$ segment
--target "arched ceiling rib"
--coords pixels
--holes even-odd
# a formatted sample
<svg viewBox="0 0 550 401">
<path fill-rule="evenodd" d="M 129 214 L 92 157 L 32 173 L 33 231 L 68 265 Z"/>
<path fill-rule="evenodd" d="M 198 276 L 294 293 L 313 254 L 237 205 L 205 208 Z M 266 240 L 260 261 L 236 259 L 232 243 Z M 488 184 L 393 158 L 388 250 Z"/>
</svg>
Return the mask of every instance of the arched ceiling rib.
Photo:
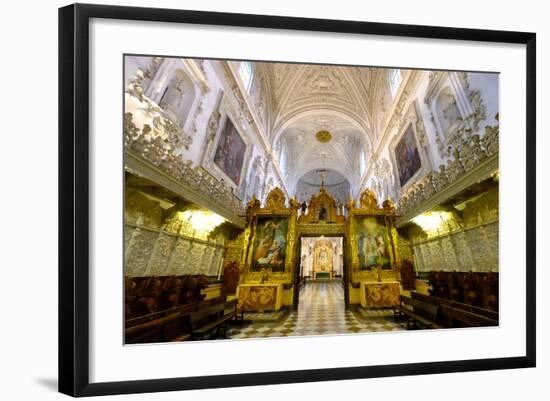
<svg viewBox="0 0 550 401">
<path fill-rule="evenodd" d="M 355 119 L 356 124 L 363 130 L 365 135 L 370 135 L 370 109 L 372 105 L 368 95 L 374 73 L 373 69 L 367 68 L 332 66 L 305 64 L 267 63 L 260 63 L 260 69 L 268 83 L 271 108 L 271 139 L 274 140 L 288 120 L 298 114 L 319 109 L 332 109 L 346 114 L 351 118 Z"/>
<path fill-rule="evenodd" d="M 269 140 L 273 149 L 282 149 L 286 154 L 286 180 L 287 188 L 292 191 L 303 174 L 314 169 L 331 169 L 343 175 L 352 186 L 360 181 L 360 158 L 365 157 L 367 163 L 370 151 L 373 147 L 376 136 L 375 130 L 379 119 L 372 117 L 380 108 L 374 100 L 379 80 L 383 79 L 383 70 L 375 68 L 278 63 L 259 63 L 258 70 L 266 84 L 269 103 Z M 320 143 L 314 136 L 320 130 L 328 130 L 333 137 L 328 143 Z"/>
<path fill-rule="evenodd" d="M 283 148 L 287 156 L 287 182 L 290 188 L 294 188 L 301 175 L 308 171 L 325 168 L 337 171 L 351 182 L 356 182 L 359 177 L 359 154 L 365 147 L 365 141 L 364 134 L 348 121 L 336 115 L 316 114 L 309 114 L 295 121 L 284 130 L 282 136 Z M 320 129 L 327 129 L 331 134 L 331 139 L 326 143 L 319 142 L 315 135 Z"/>
</svg>

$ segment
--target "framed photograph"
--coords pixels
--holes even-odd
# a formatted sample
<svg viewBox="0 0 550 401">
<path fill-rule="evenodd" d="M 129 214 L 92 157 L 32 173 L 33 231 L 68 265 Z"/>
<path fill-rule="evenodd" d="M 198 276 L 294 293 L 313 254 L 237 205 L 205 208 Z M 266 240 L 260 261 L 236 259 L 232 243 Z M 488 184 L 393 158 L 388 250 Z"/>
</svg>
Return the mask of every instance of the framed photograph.
<svg viewBox="0 0 550 401">
<path fill-rule="evenodd" d="M 534 367 L 536 360 L 535 337 L 535 33 L 223 13 L 78 4 L 59 9 L 59 391 L 74 396 L 85 396 Z"/>
</svg>

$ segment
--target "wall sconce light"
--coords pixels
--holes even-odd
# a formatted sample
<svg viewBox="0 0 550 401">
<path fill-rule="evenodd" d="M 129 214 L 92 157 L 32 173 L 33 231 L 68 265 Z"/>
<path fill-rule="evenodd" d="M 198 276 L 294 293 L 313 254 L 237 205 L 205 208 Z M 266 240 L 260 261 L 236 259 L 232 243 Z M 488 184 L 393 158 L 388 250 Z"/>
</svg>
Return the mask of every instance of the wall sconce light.
<svg viewBox="0 0 550 401">
<path fill-rule="evenodd" d="M 193 210 L 187 210 L 181 213 L 181 217 L 183 221 L 187 221 L 191 226 L 197 233 L 202 235 L 206 235 L 213 231 L 217 227 L 227 220 L 215 213 L 209 211 Z"/>
<path fill-rule="evenodd" d="M 432 232 L 436 231 L 445 223 L 451 219 L 451 213 L 444 211 L 433 211 L 424 213 L 413 218 L 412 221 L 418 225 L 426 232 Z"/>
</svg>

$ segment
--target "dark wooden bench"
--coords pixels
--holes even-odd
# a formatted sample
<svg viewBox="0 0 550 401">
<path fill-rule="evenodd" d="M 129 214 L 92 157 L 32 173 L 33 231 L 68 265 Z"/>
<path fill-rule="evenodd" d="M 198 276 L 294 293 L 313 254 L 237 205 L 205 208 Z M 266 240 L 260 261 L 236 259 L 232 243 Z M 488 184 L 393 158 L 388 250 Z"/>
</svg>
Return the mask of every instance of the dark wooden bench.
<svg viewBox="0 0 550 401">
<path fill-rule="evenodd" d="M 440 316 L 446 327 L 475 327 L 498 326 L 498 320 L 494 319 L 468 311 L 445 305 L 440 305 Z"/>
<path fill-rule="evenodd" d="M 467 311 L 479 315 L 484 316 L 488 318 L 498 322 L 499 316 L 498 311 L 494 311 L 489 309 L 479 307 L 443 298 L 422 294 L 415 292 L 411 292 L 411 297 L 426 302 L 431 303 L 438 306 L 443 305 L 462 310 Z"/>
<path fill-rule="evenodd" d="M 125 343 L 129 344 L 138 343 L 146 343 L 168 341 L 172 341 L 177 335 L 172 335 L 168 333 L 173 332 L 174 334 L 177 330 L 176 328 L 180 320 L 181 316 L 179 312 L 168 314 L 158 318 L 141 323 L 125 329 Z"/>
<path fill-rule="evenodd" d="M 221 296 L 200 302 L 196 302 L 145 315 L 130 319 L 125 321 L 125 344 L 161 342 L 184 341 L 190 339 L 191 335 L 191 328 L 190 317 L 192 313 L 206 309 L 214 305 L 225 304 L 225 297 Z"/>
<path fill-rule="evenodd" d="M 203 340 L 206 336 L 219 335 L 220 333 L 220 328 L 222 331 L 222 337 L 227 338 L 229 324 L 235 319 L 238 319 L 240 314 L 240 319 L 242 320 L 243 313 L 237 309 L 237 299 L 232 299 L 234 300 L 211 306 L 207 308 L 191 314 L 191 324 L 192 328 L 191 335 L 193 340 Z"/>
<path fill-rule="evenodd" d="M 407 329 L 418 328 L 432 329 L 441 327 L 436 324 L 438 312 L 438 306 L 416 299 L 400 295 L 400 305 L 394 308 L 394 315 L 396 319 L 406 317 L 407 321 Z"/>
</svg>

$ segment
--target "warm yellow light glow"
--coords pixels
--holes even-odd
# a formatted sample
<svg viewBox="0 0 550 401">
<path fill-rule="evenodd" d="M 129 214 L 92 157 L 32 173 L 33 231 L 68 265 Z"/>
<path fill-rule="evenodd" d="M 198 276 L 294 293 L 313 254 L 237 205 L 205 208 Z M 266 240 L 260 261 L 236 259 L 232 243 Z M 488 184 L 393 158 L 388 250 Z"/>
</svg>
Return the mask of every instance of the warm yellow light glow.
<svg viewBox="0 0 550 401">
<path fill-rule="evenodd" d="M 438 230 L 441 225 L 451 219 L 451 213 L 443 211 L 436 211 L 424 213 L 412 219 L 412 221 L 421 227 L 425 232 L 430 232 Z"/>
<path fill-rule="evenodd" d="M 194 230 L 199 234 L 207 234 L 213 231 L 214 229 L 225 221 L 225 218 L 214 213 L 209 211 L 187 210 L 182 213 L 182 219 L 190 224 L 193 230 Z"/>
</svg>

